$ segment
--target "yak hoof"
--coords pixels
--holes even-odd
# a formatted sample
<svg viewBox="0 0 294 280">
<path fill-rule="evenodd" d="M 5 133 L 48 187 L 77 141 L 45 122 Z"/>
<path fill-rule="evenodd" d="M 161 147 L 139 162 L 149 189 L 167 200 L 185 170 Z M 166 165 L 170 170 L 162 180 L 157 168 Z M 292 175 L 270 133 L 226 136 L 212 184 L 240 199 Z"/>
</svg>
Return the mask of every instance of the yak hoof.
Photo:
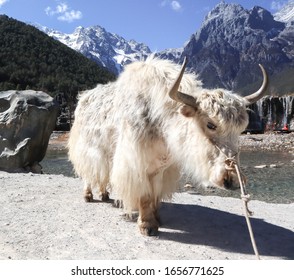
<svg viewBox="0 0 294 280">
<path fill-rule="evenodd" d="M 148 236 L 154 236 L 158 235 L 158 227 L 140 227 L 140 230 L 141 234 Z"/>
<path fill-rule="evenodd" d="M 107 193 L 102 193 L 101 198 L 102 201 L 105 202 L 109 201 L 109 192 L 105 192 Z"/>
<path fill-rule="evenodd" d="M 115 199 L 113 203 L 113 207 L 118 208 L 123 208 L 123 201 L 121 200 Z"/>
<path fill-rule="evenodd" d="M 85 202 L 90 203 L 88 202 L 93 202 L 93 195 L 90 191 L 89 193 L 85 193 L 84 196 L 84 198 Z"/>
<path fill-rule="evenodd" d="M 143 222 L 143 223 L 139 225 L 139 227 L 141 234 L 148 236 L 154 236 L 158 235 L 158 225 L 151 225 L 151 223 L 145 222 Z"/>
</svg>

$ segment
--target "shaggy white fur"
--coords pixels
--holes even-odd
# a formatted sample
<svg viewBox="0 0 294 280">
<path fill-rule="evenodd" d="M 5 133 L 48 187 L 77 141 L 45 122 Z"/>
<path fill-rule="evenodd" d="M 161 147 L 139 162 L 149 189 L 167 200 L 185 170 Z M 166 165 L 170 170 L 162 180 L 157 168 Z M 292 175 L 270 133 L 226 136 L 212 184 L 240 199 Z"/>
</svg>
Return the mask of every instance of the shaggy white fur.
<svg viewBox="0 0 294 280">
<path fill-rule="evenodd" d="M 197 76 L 187 72 L 182 78 L 179 90 L 194 97 L 197 101 L 197 108 L 190 108 L 171 99 L 168 93 L 180 70 L 180 66 L 168 61 L 150 57 L 144 62 L 136 62 L 128 65 L 116 81 L 107 85 L 101 85 L 82 94 L 75 112 L 75 120 L 71 131 L 68 145 L 69 149 L 69 157 L 72 162 L 76 172 L 85 181 L 85 195 L 91 195 L 91 188 L 98 187 L 103 195 L 109 190 L 114 191 L 118 197 L 122 199 L 124 208 L 128 211 L 140 208 L 140 199 L 148 197 L 152 205 L 156 208 L 161 200 L 169 197 L 176 190 L 181 172 L 188 174 L 199 182 L 209 182 L 215 185 L 222 187 L 227 176 L 234 176 L 226 171 L 224 163 L 226 155 L 231 156 L 238 152 L 238 136 L 246 128 L 248 121 L 246 109 L 246 101 L 241 97 L 226 90 L 220 89 L 211 90 L 203 89 L 201 82 L 197 80 Z"/>
</svg>

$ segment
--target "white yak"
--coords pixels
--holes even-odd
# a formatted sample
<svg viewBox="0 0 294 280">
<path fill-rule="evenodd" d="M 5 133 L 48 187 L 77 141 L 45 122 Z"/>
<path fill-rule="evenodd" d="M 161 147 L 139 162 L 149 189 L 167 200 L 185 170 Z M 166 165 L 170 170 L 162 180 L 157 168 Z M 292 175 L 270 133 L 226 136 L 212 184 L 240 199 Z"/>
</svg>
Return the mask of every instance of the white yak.
<svg viewBox="0 0 294 280">
<path fill-rule="evenodd" d="M 238 161 L 238 138 L 248 124 L 247 106 L 255 102 L 263 96 L 268 83 L 267 74 L 261 65 L 263 84 L 258 91 L 244 98 L 225 89 L 205 89 L 195 75 L 185 72 L 186 61 L 180 66 L 166 60 L 150 57 L 145 61 L 135 62 L 127 66 L 115 82 L 104 85 L 99 85 L 94 89 L 84 92 L 80 97 L 75 113 L 75 118 L 68 143 L 70 160 L 73 164 L 75 171 L 84 181 L 84 196 L 86 201 L 93 201 L 92 189 L 98 188 L 103 200 L 107 200 L 109 192 L 113 192 L 121 200 L 126 211 L 139 210 L 138 224 L 142 234 L 153 235 L 157 233 L 159 224 L 158 208 L 161 201 L 170 197 L 176 191 L 182 172 L 188 175 L 196 181 L 224 188 L 232 188 L 236 182 L 236 173 L 226 168 L 226 159 L 234 157 Z"/>
</svg>

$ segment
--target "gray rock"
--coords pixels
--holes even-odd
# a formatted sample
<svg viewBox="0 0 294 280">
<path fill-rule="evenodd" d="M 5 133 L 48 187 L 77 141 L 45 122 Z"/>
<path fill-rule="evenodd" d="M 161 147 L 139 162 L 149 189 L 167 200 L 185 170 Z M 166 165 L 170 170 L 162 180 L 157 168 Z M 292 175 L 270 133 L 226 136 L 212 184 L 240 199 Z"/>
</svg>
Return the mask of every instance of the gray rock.
<svg viewBox="0 0 294 280">
<path fill-rule="evenodd" d="M 50 136 L 55 126 L 58 113 L 58 106 L 52 97 L 45 93 L 29 90 L 24 91 L 10 91 L 0 92 L 0 169 L 8 171 L 25 171 L 40 172 L 39 163 L 45 156 Z"/>
</svg>

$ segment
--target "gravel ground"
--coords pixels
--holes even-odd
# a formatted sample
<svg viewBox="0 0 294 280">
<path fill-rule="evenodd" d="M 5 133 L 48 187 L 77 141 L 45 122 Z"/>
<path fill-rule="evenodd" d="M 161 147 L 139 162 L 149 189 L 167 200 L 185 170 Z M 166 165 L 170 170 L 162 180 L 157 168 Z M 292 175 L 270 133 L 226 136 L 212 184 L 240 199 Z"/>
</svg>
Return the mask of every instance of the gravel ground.
<svg viewBox="0 0 294 280">
<path fill-rule="evenodd" d="M 253 135 L 248 134 L 248 135 L 244 134 L 240 136 L 240 148 L 244 150 L 250 150 L 255 151 L 259 150 L 282 151 L 287 151 L 293 153 L 294 153 L 294 133 L 269 133 L 267 134 L 256 134 L 258 135 L 252 134 Z"/>
<path fill-rule="evenodd" d="M 218 260 L 255 259 L 252 248 L 243 212 L 242 203 L 239 199 L 197 195 L 186 193 L 177 193 L 171 202 L 163 203 L 160 211 L 162 223 L 158 237 L 145 237 L 140 234 L 136 222 L 126 220 L 122 209 L 115 208 L 109 203 L 103 203 L 96 199 L 93 203 L 84 203 L 82 196 L 82 183 L 80 179 L 66 177 L 62 175 L 41 175 L 29 173 L 9 173 L 0 171 L 1 194 L 0 199 L 0 259 L 42 259 L 121 259 L 125 260 L 136 259 L 159 259 L 170 260 L 181 259 Z M 258 201 L 251 201 L 248 206 L 254 213 L 252 225 L 260 255 L 262 259 L 294 259 L 294 204 L 271 204 Z M 258 149 L 267 148 L 270 143 L 275 143 L 274 148 L 281 148 L 288 144 L 288 151 L 293 151 L 293 133 L 286 135 L 241 135 L 242 149 L 252 149 L 258 145 Z M 66 134 L 54 134 L 50 142 L 50 148 L 59 150 L 66 141 Z"/>
<path fill-rule="evenodd" d="M 286 151 L 294 153 L 294 132 L 290 133 L 277 133 L 255 134 L 242 134 L 239 139 L 240 139 L 240 150 L 263 150 L 282 151 Z M 54 132 L 51 137 L 49 145 L 49 149 L 62 149 L 66 148 L 66 145 L 68 137 L 68 133 L 60 132 Z"/>
</svg>

